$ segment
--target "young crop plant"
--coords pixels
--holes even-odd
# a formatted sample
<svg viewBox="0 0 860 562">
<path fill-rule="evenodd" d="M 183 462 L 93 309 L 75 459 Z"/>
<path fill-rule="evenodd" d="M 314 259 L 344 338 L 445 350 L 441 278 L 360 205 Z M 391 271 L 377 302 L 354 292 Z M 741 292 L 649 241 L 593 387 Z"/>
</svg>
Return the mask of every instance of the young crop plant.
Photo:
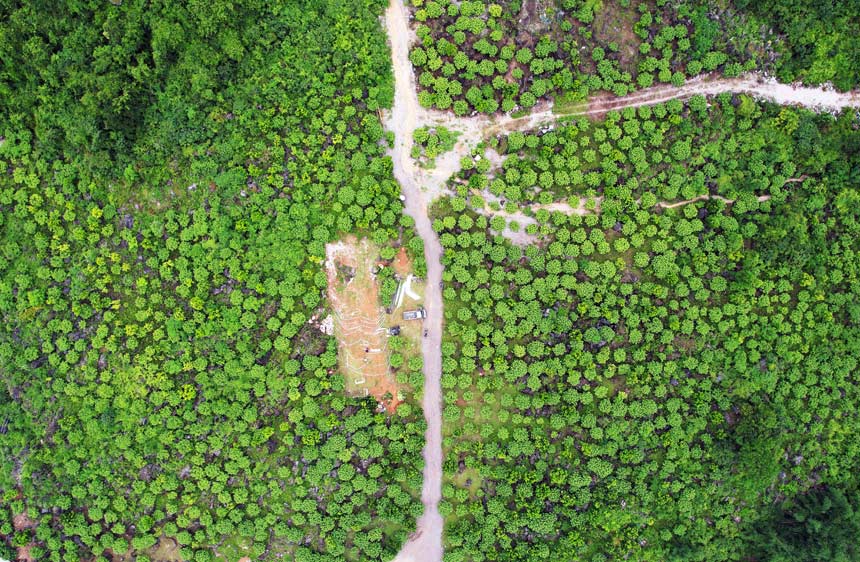
<svg viewBox="0 0 860 562">
<path fill-rule="evenodd" d="M 413 136 L 414 143 L 412 151 L 412 157 L 416 159 L 422 167 L 432 168 L 435 164 L 436 157 L 444 153 L 449 151 L 453 148 L 460 133 L 456 131 L 452 131 L 443 126 L 429 127 L 426 126 L 415 129 Z"/>
</svg>

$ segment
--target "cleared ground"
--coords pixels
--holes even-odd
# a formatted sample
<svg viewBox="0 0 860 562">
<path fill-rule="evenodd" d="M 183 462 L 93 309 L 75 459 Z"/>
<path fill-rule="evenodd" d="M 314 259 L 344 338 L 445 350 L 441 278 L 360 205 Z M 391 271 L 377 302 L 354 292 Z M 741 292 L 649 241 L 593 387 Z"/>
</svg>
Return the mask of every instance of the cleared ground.
<svg viewBox="0 0 860 562">
<path fill-rule="evenodd" d="M 180 547 L 176 540 L 171 538 L 162 537 L 159 542 L 150 551 L 150 559 L 154 562 L 182 562 Z"/>
<path fill-rule="evenodd" d="M 25 514 L 18 514 L 13 517 L 13 527 L 15 531 L 34 530 L 36 526 L 36 521 L 32 520 Z M 18 548 L 17 560 L 28 562 L 32 562 L 35 560 L 31 555 L 30 550 L 33 546 L 32 543 Z"/>
<path fill-rule="evenodd" d="M 396 381 L 390 367 L 391 350 L 389 344 L 388 328 L 400 325 L 402 339 L 406 340 L 400 352 L 407 361 L 411 355 L 417 354 L 421 325 L 420 321 L 402 322 L 402 310 L 415 307 L 424 291 L 419 282 L 411 281 L 409 291 L 404 291 L 399 306 L 393 307 L 389 314 L 380 303 L 378 273 L 381 268 L 391 267 L 406 280 L 412 267 L 405 253 L 398 254 L 391 264 L 379 260 L 379 248 L 366 239 L 358 240 L 350 237 L 326 246 L 326 270 L 328 282 L 328 295 L 334 322 L 334 333 L 338 343 L 338 355 L 341 372 L 345 378 L 346 392 L 359 396 L 372 396 L 389 411 L 393 411 L 403 399 L 402 390 Z"/>
</svg>

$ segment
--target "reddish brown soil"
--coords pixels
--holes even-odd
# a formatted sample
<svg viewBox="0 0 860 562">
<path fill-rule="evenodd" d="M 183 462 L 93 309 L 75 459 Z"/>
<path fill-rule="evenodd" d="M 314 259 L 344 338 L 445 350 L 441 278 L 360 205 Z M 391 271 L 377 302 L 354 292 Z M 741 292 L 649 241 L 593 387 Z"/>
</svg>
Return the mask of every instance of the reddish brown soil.
<svg viewBox="0 0 860 562">
<path fill-rule="evenodd" d="M 377 260 L 378 250 L 366 240 L 358 241 L 352 236 L 339 243 L 327 245 L 327 270 L 329 302 L 334 313 L 334 327 L 338 345 L 339 364 L 346 383 L 346 389 L 355 395 L 371 395 L 390 412 L 394 411 L 399 403 L 397 398 L 398 387 L 389 367 L 389 355 L 387 344 L 386 323 L 383 319 L 384 311 L 379 304 L 378 286 L 372 270 Z M 348 279 L 343 270 L 344 266 L 352 269 L 353 277 Z"/>
<path fill-rule="evenodd" d="M 400 275 L 406 275 L 412 271 L 412 265 L 407 254 L 405 247 L 401 247 L 394 260 L 393 266 L 395 271 Z"/>
<path fill-rule="evenodd" d="M 22 513 L 14 516 L 13 519 L 13 526 L 16 531 L 20 531 L 26 529 L 34 528 L 36 526 L 36 522 L 28 517 L 26 514 Z"/>
</svg>

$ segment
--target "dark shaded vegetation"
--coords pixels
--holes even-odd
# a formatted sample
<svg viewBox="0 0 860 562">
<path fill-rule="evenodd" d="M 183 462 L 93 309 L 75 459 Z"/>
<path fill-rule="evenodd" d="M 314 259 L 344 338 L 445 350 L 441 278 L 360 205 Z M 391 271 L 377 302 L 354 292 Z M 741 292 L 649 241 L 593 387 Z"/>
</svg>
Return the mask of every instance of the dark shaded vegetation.
<svg viewBox="0 0 860 562">
<path fill-rule="evenodd" d="M 783 39 L 776 47 L 779 57 L 776 72 L 780 80 L 787 82 L 798 80 L 813 84 L 832 82 L 840 90 L 850 90 L 860 85 L 860 43 L 857 39 L 860 34 L 860 0 L 783 0 L 772 2 L 762 2 L 755 0 L 735 0 L 734 4 L 741 10 L 753 15 L 759 21 L 773 29 Z"/>
<path fill-rule="evenodd" d="M 755 530 L 752 557 L 757 560 L 811 562 L 824 560 L 842 562 L 856 560 L 860 552 L 857 542 L 860 531 L 860 497 L 856 485 L 849 485 L 845 489 L 822 486 L 814 488 L 805 493 L 778 503 L 769 512 L 770 517 L 760 521 Z"/>
</svg>

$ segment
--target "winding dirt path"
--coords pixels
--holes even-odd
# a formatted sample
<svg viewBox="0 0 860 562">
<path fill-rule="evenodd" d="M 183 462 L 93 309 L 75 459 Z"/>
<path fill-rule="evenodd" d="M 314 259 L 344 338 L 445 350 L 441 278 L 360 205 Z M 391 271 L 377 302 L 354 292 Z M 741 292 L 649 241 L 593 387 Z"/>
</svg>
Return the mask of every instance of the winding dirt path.
<svg viewBox="0 0 860 562">
<path fill-rule="evenodd" d="M 674 99 L 685 100 L 697 95 L 712 96 L 724 93 L 745 93 L 757 99 L 783 105 L 795 105 L 821 112 L 838 112 L 848 108 L 860 108 L 860 92 L 856 91 L 842 93 L 828 88 L 816 88 L 778 83 L 775 79 L 755 73 L 750 73 L 738 78 L 722 78 L 715 75 L 704 75 L 688 79 L 683 86 L 678 87 L 666 84 L 639 90 L 621 98 L 608 93 L 595 96 L 582 104 L 582 108 L 568 112 L 558 112 L 550 105 L 539 106 L 527 116 L 512 118 L 506 115 L 493 120 L 483 131 L 485 137 L 513 131 L 524 131 L 533 129 L 542 124 L 550 124 L 561 117 L 587 115 L 601 115 L 613 110 L 663 103 Z"/>
<path fill-rule="evenodd" d="M 509 212 L 502 209 L 494 212 L 487 203 L 482 209 L 475 209 L 479 213 L 489 218 L 500 216 L 512 221 L 516 221 L 521 228 L 513 231 L 508 224 L 500 234 L 515 244 L 522 246 L 533 244 L 539 241 L 539 236 L 526 233 L 524 228 L 532 224 L 538 224 L 537 220 L 531 213 L 540 210 L 545 210 L 551 213 L 558 212 L 567 215 L 583 215 L 599 213 L 604 196 L 597 196 L 592 198 L 595 204 L 593 209 L 589 209 L 587 205 L 589 198 L 580 198 L 577 207 L 567 202 L 555 202 L 548 204 L 535 204 L 525 205 L 523 209 L 513 212 Z M 704 200 L 719 200 L 727 204 L 734 204 L 736 200 L 717 195 L 704 194 L 691 199 L 674 202 L 660 201 L 653 206 L 664 209 L 673 209 Z M 771 195 L 761 195 L 756 198 L 758 202 L 764 202 L 771 199 Z M 792 178 L 785 183 L 800 181 L 806 178 Z M 487 197 L 487 193 L 481 193 L 481 197 Z"/>
</svg>

